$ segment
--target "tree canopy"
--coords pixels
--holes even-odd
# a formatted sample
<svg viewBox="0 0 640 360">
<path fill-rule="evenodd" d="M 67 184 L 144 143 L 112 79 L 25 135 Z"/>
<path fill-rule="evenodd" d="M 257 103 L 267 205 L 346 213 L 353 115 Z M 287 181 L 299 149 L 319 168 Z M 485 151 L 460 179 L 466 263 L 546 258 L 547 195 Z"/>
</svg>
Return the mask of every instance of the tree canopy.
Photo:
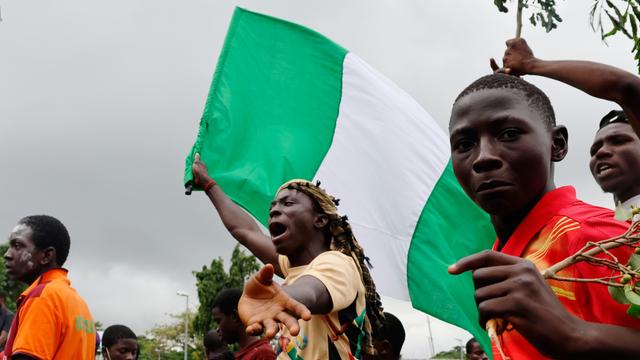
<svg viewBox="0 0 640 360">
<path fill-rule="evenodd" d="M 224 269 L 224 262 L 222 258 L 213 259 L 209 267 L 203 266 L 201 271 L 194 271 L 193 273 L 196 278 L 196 282 L 200 306 L 193 321 L 194 330 L 201 336 L 211 329 L 216 327 L 212 317 L 211 309 L 216 297 L 221 290 L 229 288 L 238 288 L 242 289 L 246 280 L 261 267 L 254 255 L 246 255 L 237 244 L 231 256 L 231 263 L 228 274 Z"/>
</svg>

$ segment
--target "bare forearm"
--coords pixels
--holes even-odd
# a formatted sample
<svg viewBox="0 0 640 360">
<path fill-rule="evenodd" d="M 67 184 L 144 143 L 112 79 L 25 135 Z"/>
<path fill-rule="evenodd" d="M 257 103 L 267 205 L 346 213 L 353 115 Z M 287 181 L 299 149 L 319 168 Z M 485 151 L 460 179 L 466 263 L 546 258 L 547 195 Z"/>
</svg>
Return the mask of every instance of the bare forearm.
<svg viewBox="0 0 640 360">
<path fill-rule="evenodd" d="M 243 232 L 254 232 L 261 233 L 261 230 L 252 217 L 243 210 L 228 197 L 220 187 L 217 184 L 212 187 L 206 193 L 209 198 L 216 209 L 223 223 L 229 232 L 240 242 L 244 244 L 245 239 L 242 235 Z"/>
<path fill-rule="evenodd" d="M 304 276 L 292 284 L 283 286 L 283 289 L 288 295 L 304 305 L 310 310 L 312 314 L 327 314 L 331 312 L 333 305 L 329 292 L 321 281 L 311 276 Z"/>
<path fill-rule="evenodd" d="M 640 95 L 640 78 L 635 75 L 618 68 L 611 66 L 594 62 L 569 60 L 553 61 L 535 59 L 530 62 L 529 71 L 530 74 L 543 76 L 564 82 L 589 94 L 596 97 L 616 102 L 622 105 L 626 103 Z"/>
<path fill-rule="evenodd" d="M 602 359 L 607 358 L 614 359 L 636 359 L 640 358 L 640 331 L 633 329 L 613 325 L 584 322 L 581 331 L 576 332 L 574 341 L 571 341 L 565 352 L 555 354 L 554 358 L 571 359 Z"/>
</svg>

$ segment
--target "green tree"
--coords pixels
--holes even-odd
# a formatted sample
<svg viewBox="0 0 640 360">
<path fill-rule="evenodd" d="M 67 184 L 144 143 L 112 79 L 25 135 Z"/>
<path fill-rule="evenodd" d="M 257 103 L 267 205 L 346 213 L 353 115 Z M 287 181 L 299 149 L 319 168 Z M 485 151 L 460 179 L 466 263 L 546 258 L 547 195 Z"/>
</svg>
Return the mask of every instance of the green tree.
<svg viewBox="0 0 640 360">
<path fill-rule="evenodd" d="M 606 42 L 606 39 L 617 34 L 621 34 L 632 41 L 632 52 L 637 64 L 638 71 L 640 74 L 640 39 L 638 33 L 638 27 L 640 23 L 640 0 L 591 0 L 590 18 L 592 29 L 600 34 L 601 39 Z M 521 36 L 523 11 L 531 10 L 529 21 L 533 26 L 540 25 L 548 32 L 556 28 L 562 20 L 556 10 L 556 0 L 516 0 L 516 38 Z M 507 0 L 492 0 L 500 12 L 508 12 Z"/>
<path fill-rule="evenodd" d="M 451 350 L 439 352 L 433 356 L 433 359 L 460 359 L 462 355 L 460 355 L 463 350 L 461 346 L 454 346 Z"/>
<path fill-rule="evenodd" d="M 138 337 L 140 348 L 140 353 L 139 360 L 154 360 L 158 359 L 173 360 L 182 360 L 184 355 L 184 329 L 185 319 L 189 324 L 189 336 L 187 344 L 189 354 L 189 359 L 202 359 L 204 355 L 204 350 L 201 336 L 194 331 L 193 324 L 190 320 L 194 317 L 194 312 L 184 312 L 179 314 L 170 314 L 171 320 L 168 324 L 156 325 L 143 336 Z"/>
<path fill-rule="evenodd" d="M 5 261 L 3 256 L 8 249 L 9 245 L 7 244 L 2 244 L 0 247 L 0 292 L 5 295 L 5 301 L 7 308 L 8 308 L 15 313 L 16 307 L 16 301 L 20 294 L 26 289 L 27 285 L 22 283 L 15 282 L 9 278 L 6 272 Z"/>
<path fill-rule="evenodd" d="M 216 297 L 221 290 L 228 288 L 243 288 L 245 281 L 260 268 L 258 261 L 253 255 L 246 255 L 236 244 L 231 257 L 231 263 L 228 274 L 224 269 L 224 262 L 222 258 L 213 259 L 209 267 L 203 266 L 201 271 L 194 271 L 193 273 L 196 278 L 198 295 L 200 306 L 193 321 L 193 327 L 195 332 L 201 336 L 211 329 L 217 327 L 212 318 L 211 309 L 212 305 Z"/>
</svg>

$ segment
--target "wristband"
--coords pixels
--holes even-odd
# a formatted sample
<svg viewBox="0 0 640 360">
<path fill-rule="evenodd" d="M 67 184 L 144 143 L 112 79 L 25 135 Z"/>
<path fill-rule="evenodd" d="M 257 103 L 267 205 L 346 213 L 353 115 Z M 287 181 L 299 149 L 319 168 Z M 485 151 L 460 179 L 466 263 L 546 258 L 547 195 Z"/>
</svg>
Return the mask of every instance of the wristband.
<svg viewBox="0 0 640 360">
<path fill-rule="evenodd" d="M 209 180 L 205 185 L 203 188 L 205 192 L 207 192 L 215 185 L 215 181 L 213 180 Z"/>
</svg>

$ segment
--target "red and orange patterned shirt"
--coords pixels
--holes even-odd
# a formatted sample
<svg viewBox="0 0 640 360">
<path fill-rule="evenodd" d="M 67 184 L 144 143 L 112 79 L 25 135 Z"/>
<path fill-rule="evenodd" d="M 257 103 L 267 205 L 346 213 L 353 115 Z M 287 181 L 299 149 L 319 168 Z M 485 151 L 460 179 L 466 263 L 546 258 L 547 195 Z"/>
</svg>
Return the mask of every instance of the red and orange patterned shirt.
<svg viewBox="0 0 640 360">
<path fill-rule="evenodd" d="M 606 239 L 623 234 L 628 227 L 628 223 L 616 221 L 611 210 L 587 204 L 577 199 L 574 187 L 566 186 L 554 190 L 545 194 L 520 224 L 501 250 L 502 253 L 525 258 L 533 262 L 539 270 L 543 270 L 575 253 L 588 243 Z M 626 313 L 627 306 L 618 303 L 611 297 L 606 286 L 593 283 L 583 283 L 548 280 L 549 285 L 560 301 L 571 314 L 590 322 L 613 324 L 640 329 L 640 319 L 634 318 Z M 500 339 L 505 355 L 512 360 L 529 359 L 546 359 L 515 330 L 509 330 L 502 333 Z M 559 276 L 577 278 L 594 278 L 611 276 L 611 269 L 580 262 L 558 273 Z M 613 252 L 622 261 L 627 261 L 632 251 L 625 248 L 618 248 Z M 494 344 L 494 359 L 501 360 L 500 356 Z M 493 250 L 499 249 L 497 240 Z"/>
</svg>

